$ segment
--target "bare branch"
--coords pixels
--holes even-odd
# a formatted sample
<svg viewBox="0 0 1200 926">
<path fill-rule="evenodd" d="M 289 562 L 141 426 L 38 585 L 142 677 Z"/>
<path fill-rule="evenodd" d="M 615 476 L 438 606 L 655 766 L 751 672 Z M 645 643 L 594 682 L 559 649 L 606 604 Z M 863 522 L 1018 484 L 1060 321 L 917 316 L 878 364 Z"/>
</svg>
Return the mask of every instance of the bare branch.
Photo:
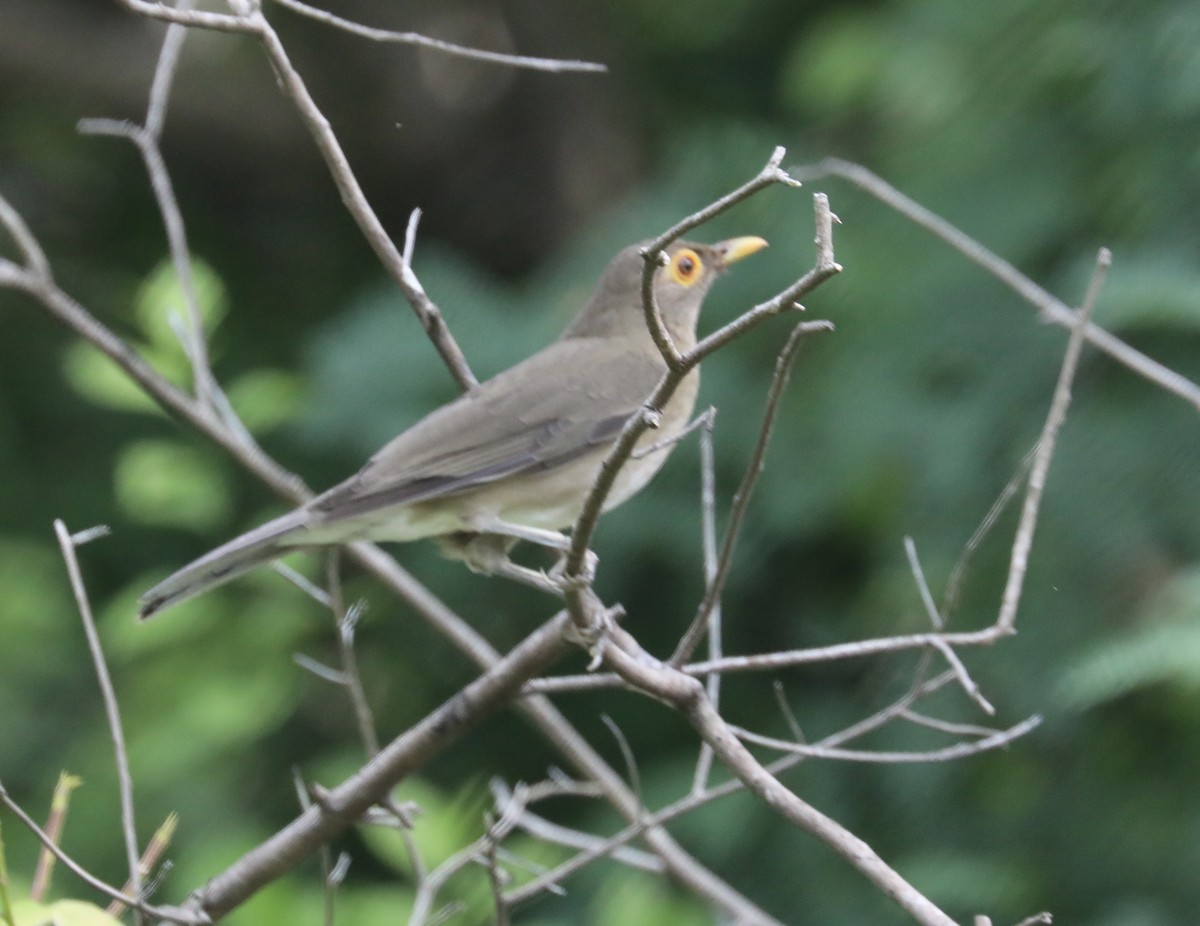
<svg viewBox="0 0 1200 926">
<path fill-rule="evenodd" d="M 905 551 L 925 610 L 936 631 L 944 627 L 944 618 L 939 612 L 927 583 L 917 552 L 915 544 L 911 537 L 905 536 L 904 541 Z M 984 696 L 953 649 L 943 641 L 939 640 L 932 645 L 940 652 L 950 665 L 964 690 L 984 712 L 990 715 L 995 715 L 995 708 Z"/>
<path fill-rule="evenodd" d="M 557 659 L 567 650 L 562 633 L 568 617 L 561 613 L 536 630 L 504 658 L 427 717 L 391 742 L 344 783 L 330 790 L 293 821 L 205 884 L 188 902 L 186 909 L 217 919 L 241 903 L 294 864 L 356 822 L 369 807 L 383 799 L 394 785 L 455 741 L 484 718 L 508 703 L 524 679 Z"/>
<path fill-rule="evenodd" d="M 961 590 L 972 556 L 1026 480 L 1026 476 L 1036 450 L 1036 445 L 1028 452 L 991 507 L 966 543 L 948 579 L 941 608 L 941 612 L 947 620 L 956 608 Z"/>
<path fill-rule="evenodd" d="M 810 758 L 872 763 L 902 764 L 941 762 L 960 759 L 1005 746 L 1034 729 L 1041 723 L 1041 717 L 1035 715 L 1012 727 L 971 742 L 961 743 L 939 749 L 922 751 L 886 751 L 852 750 L 804 744 L 758 734 L 730 724 L 729 730 L 744 741 L 782 752 L 792 753 Z"/>
<path fill-rule="evenodd" d="M 1077 314 L 1058 298 L 1040 287 L 1010 264 L 939 216 L 906 196 L 863 166 L 835 158 L 829 158 L 813 164 L 789 169 L 792 174 L 804 180 L 836 175 L 856 185 L 948 244 L 1001 281 L 1038 309 L 1043 317 L 1065 328 L 1074 329 Z M 1085 338 L 1096 347 L 1135 372 L 1200 409 L 1200 386 L 1138 351 L 1111 333 L 1089 322 L 1085 329 Z"/>
<path fill-rule="evenodd" d="M 526 799 L 520 813 L 516 818 L 516 825 L 531 835 L 544 841 L 576 849 L 594 848 L 604 844 L 607 840 L 554 823 L 539 816 L 529 809 L 532 804 L 546 798 L 585 793 L 584 789 L 578 787 L 566 789 L 553 782 L 541 792 L 537 785 L 529 786 L 526 793 Z M 627 848 L 617 848 L 610 854 L 614 860 L 640 870 L 661 874 L 667 871 L 661 859 L 655 855 Z M 493 779 L 489 786 L 497 808 L 501 813 L 514 799 L 514 792 L 498 779 Z M 601 796 L 595 788 L 587 788 L 586 796 L 594 797 Z"/>
<path fill-rule="evenodd" d="M 243 33 L 254 33 L 260 30 L 260 14 L 248 12 L 234 15 L 185 9 L 178 9 L 153 0 L 117 0 L 125 7 L 136 14 L 165 22 L 226 32 Z"/>
<path fill-rule="evenodd" d="M 715 509 L 716 505 L 714 434 L 713 421 L 716 409 L 710 406 L 701 436 L 701 525 L 704 580 L 706 588 L 712 588 L 716 583 L 718 572 L 718 555 L 716 547 Z M 706 623 L 709 659 L 719 659 L 723 654 L 722 611 L 719 593 L 711 605 Z M 700 792 L 707 786 L 714 757 L 711 747 L 702 742 L 693 776 L 692 793 Z M 719 709 L 722 676 L 718 673 L 710 673 L 705 680 L 706 691 L 714 706 Z"/>
<path fill-rule="evenodd" d="M 603 73 L 608 70 L 604 64 L 576 60 L 550 59 L 494 52 L 463 46 L 412 32 L 403 32 L 374 28 L 362 25 L 308 5 L 297 0 L 273 0 L 278 4 L 294 12 L 322 23 L 374 41 L 414 45 L 473 60 L 553 73 L 572 72 Z"/>
<path fill-rule="evenodd" d="M 48 281 L 51 277 L 50 265 L 44 252 L 19 213 L 0 195 L 0 223 L 6 228 L 24 259 L 29 276 L 37 280 Z M 19 273 L 18 268 L 7 260 L 0 260 L 0 281 L 11 280 L 10 285 L 16 285 L 16 278 Z M 8 267 L 8 276 L 4 274 Z"/>
<path fill-rule="evenodd" d="M 1092 314 L 1111 260 L 1111 253 L 1103 247 L 1098 253 L 1096 266 L 1082 306 L 1075 316 L 1075 323 L 1064 357 L 1052 404 L 1039 439 L 1030 472 L 1027 491 L 1012 551 L 1009 574 L 1002 598 L 997 625 L 1003 632 L 1012 632 L 1021 595 L 1031 546 L 1047 475 L 1057 438 L 1071 400 L 1071 388 Z"/>
<path fill-rule="evenodd" d="M 303 80 L 293 66 L 277 34 L 262 20 L 259 35 L 265 50 L 279 77 L 281 85 L 296 106 L 326 163 L 346 207 L 389 274 L 399 285 L 431 341 L 462 390 L 468 390 L 478 384 L 464 356 L 445 323 L 439 309 L 429 298 L 371 207 L 331 126 L 312 98 Z"/>
<path fill-rule="evenodd" d="M 251 453 L 228 433 L 225 423 L 151 368 L 125 343 L 46 277 L 20 269 L 7 284 L 28 294 L 71 329 L 108 356 L 165 409 L 179 416 L 230 453 L 241 465 L 282 496 L 300 505 L 311 497 L 300 480 L 265 455 Z M 412 607 L 414 611 L 481 668 L 490 669 L 498 663 L 501 655 L 472 627 L 437 598 L 385 552 L 372 544 L 354 543 L 347 548 L 363 566 Z M 543 698 L 523 698 L 518 706 L 574 767 L 601 785 L 607 798 L 626 820 L 638 820 L 643 808 L 622 780 L 556 708 Z M 665 862 L 674 877 L 698 895 L 732 917 L 749 924 L 773 924 L 777 922 L 695 860 L 662 828 L 649 828 L 644 839 Z M 0 264 L 0 284 L 5 281 Z M 8 205 L 0 196 L 0 207 Z"/>
<path fill-rule="evenodd" d="M 169 97 L 187 27 L 176 22 L 167 28 L 150 92 L 145 125 L 139 126 L 127 122 L 105 119 L 81 119 L 78 128 L 82 134 L 110 135 L 129 139 L 141 154 L 164 226 L 173 266 L 185 304 L 187 328 L 177 334 L 191 366 L 196 394 L 204 407 L 211 409 L 227 426 L 232 435 L 252 454 L 261 455 L 262 451 L 234 411 L 212 371 L 185 226 L 168 170 L 159 145 Z M 175 7 L 176 11 L 187 12 L 195 5 L 194 0 L 180 0 Z"/>
<path fill-rule="evenodd" d="M 365 602 L 360 602 L 348 608 L 344 606 L 340 573 L 340 550 L 333 547 L 328 553 L 326 562 L 327 580 L 332 611 L 336 625 L 338 650 L 342 666 L 341 676 L 352 705 L 358 731 L 368 759 L 379 753 L 379 743 L 373 713 L 366 695 L 359 672 L 354 640 L 357 625 L 366 608 Z"/>
<path fill-rule="evenodd" d="M 761 422 L 758 437 L 742 480 L 735 494 L 715 575 L 707 584 L 705 594 L 690 626 L 683 636 L 670 660 L 671 665 L 679 666 L 691 656 L 704 633 L 710 611 L 718 601 L 732 565 L 733 554 L 743 521 L 755 486 L 764 468 L 766 453 L 773 430 L 779 403 L 786 389 L 792 366 L 803 338 L 814 330 L 828 330 L 827 323 L 816 323 L 802 322 L 795 326 L 778 355 Z"/>
<path fill-rule="evenodd" d="M 643 804 L 643 798 L 640 777 L 636 760 L 628 740 L 615 722 L 606 714 L 601 714 L 601 720 L 610 731 L 617 743 L 622 755 L 630 785 L 639 802 Z"/>
<path fill-rule="evenodd" d="M 181 908 L 171 907 L 158 907 L 144 903 L 139 898 L 123 893 L 90 873 L 60 848 L 50 836 L 13 800 L 4 787 L 0 783 L 0 801 L 65 867 L 91 888 L 130 907 L 161 920 L 186 926 L 208 926 L 212 921 L 209 917 Z"/>
<path fill-rule="evenodd" d="M 813 199 L 817 237 L 816 260 L 812 269 L 771 299 L 758 305 L 702 339 L 684 358 L 688 364 L 697 363 L 766 318 L 786 311 L 803 309 L 798 300 L 841 271 L 842 267 L 832 259 L 832 227 L 834 220 L 825 193 L 815 193 Z M 832 323 L 825 321 L 809 322 L 813 330 L 832 330 Z"/>
<path fill-rule="evenodd" d="M 586 555 L 603 505 L 619 473 L 642 435 L 657 419 L 657 409 L 662 408 L 684 378 L 704 357 L 766 318 L 794 306 L 799 297 L 815 288 L 841 269 L 834 263 L 820 263 L 773 299 L 757 306 L 704 339 L 685 355 L 673 355 L 674 346 L 655 337 L 669 369 L 640 413 L 631 416 L 606 456 L 581 512 L 571 531 L 571 545 L 565 561 L 565 576 L 583 579 Z M 783 148 L 777 148 L 766 166 L 754 180 L 679 223 L 644 249 L 643 254 L 650 254 L 684 232 L 771 183 L 780 182 L 795 185 L 786 174 L 778 169 L 777 160 L 783 157 Z M 829 214 L 828 200 L 818 193 L 813 198 L 819 236 L 833 225 L 823 217 Z M 649 302 L 643 307 L 653 335 L 656 322 L 666 333 L 655 306 Z M 573 614 L 579 619 L 581 605 L 579 593 L 568 591 L 567 599 Z M 818 259 L 824 261 L 830 252 L 824 245 L 818 248 Z"/>
<path fill-rule="evenodd" d="M 670 371 L 677 372 L 692 368 L 684 360 L 666 328 L 654 296 L 653 281 L 658 268 L 667 260 L 664 249 L 687 232 L 729 209 L 766 187 L 776 183 L 798 188 L 800 184 L 779 166 L 787 151 L 783 146 L 777 146 L 767 163 L 754 178 L 735 190 L 680 221 L 642 248 L 641 253 L 645 261 L 641 287 L 645 317 L 652 337 Z"/>
<path fill-rule="evenodd" d="M 924 926 L 955 926 L 953 921 L 883 861 L 868 844 L 786 788 L 739 742 L 723 719 L 712 707 L 700 683 L 675 669 L 656 661 L 625 631 L 615 626 L 599 643 L 606 662 L 631 683 L 673 706 L 683 714 L 726 766 L 755 794 L 789 822 L 818 837 Z"/>
<path fill-rule="evenodd" d="M 642 834 L 647 827 L 664 825 L 702 806 L 746 789 L 744 782 L 736 777 L 700 792 L 693 792 L 644 818 L 642 823 L 632 825 L 601 843 L 586 848 L 573 858 L 556 867 L 541 877 L 511 892 L 509 901 L 516 903 L 530 898 L 581 869 L 599 858 L 609 856 Z M 881 727 L 908 710 L 908 706 L 919 697 L 936 692 L 953 680 L 953 673 L 947 672 L 936 678 L 925 682 L 900 697 L 896 702 L 842 731 L 824 738 L 817 745 L 831 747 L 853 740 Z M 765 767 L 770 773 L 777 776 L 806 760 L 804 756 L 789 754 Z"/>
<path fill-rule="evenodd" d="M 139 847 L 134 816 L 133 787 L 118 703 L 112 683 L 78 562 L 71 535 L 62 520 L 55 520 L 54 526 L 84 629 L 99 684 L 115 755 L 122 825 L 129 876 L 134 896 L 141 896 L 142 875 L 139 863 Z"/>
<path fill-rule="evenodd" d="M 923 605 L 930 620 L 935 630 L 941 630 L 944 626 L 944 620 L 935 603 L 924 574 L 916 549 L 915 543 L 911 536 L 904 536 L 904 542 L 905 552 Z"/>
<path fill-rule="evenodd" d="M 46 821 L 45 830 L 48 838 L 56 844 L 60 843 L 66 820 L 72 792 L 82 784 L 82 779 L 61 770 L 51 798 L 51 806 Z M 50 887 L 56 856 L 44 847 L 39 853 L 36 867 L 29 891 L 30 898 L 39 903 L 45 900 Z M 0 868 L 0 876 L 4 872 Z"/>
<path fill-rule="evenodd" d="M 904 709 L 897 716 L 912 723 L 929 729 L 957 736 L 971 736 L 986 737 L 998 732 L 994 729 L 975 724 L 954 723 L 931 717 L 909 709 Z"/>
</svg>

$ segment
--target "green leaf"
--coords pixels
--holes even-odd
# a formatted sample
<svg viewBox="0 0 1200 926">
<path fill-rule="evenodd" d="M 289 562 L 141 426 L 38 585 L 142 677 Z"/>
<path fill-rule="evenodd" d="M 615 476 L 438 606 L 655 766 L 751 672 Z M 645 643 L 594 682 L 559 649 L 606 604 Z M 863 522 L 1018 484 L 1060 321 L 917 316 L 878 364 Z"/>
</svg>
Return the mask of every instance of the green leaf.
<svg viewBox="0 0 1200 926">
<path fill-rule="evenodd" d="M 121 926 L 121 921 L 107 914 L 103 908 L 79 900 L 63 899 L 47 905 L 37 903 L 31 900 L 18 901 L 13 908 L 16 926 Z"/>
<path fill-rule="evenodd" d="M 171 260 L 163 260 L 147 277 L 139 290 L 135 304 L 135 313 L 140 326 L 151 344 L 185 357 L 171 323 L 172 314 L 187 325 L 187 301 Z M 211 333 L 228 312 L 228 296 L 224 282 L 215 270 L 201 259 L 193 257 L 190 266 L 199 313 L 206 332 Z"/>
<path fill-rule="evenodd" d="M 272 429 L 295 418 L 299 411 L 306 392 L 305 378 L 279 370 L 258 370 L 242 375 L 230 385 L 227 391 L 228 398 L 244 424 L 252 432 L 259 433 Z"/>
<path fill-rule="evenodd" d="M 140 441 L 127 446 L 118 460 L 115 473 L 115 485 L 118 501 L 130 517 L 143 523 L 207 531 L 226 521 L 231 511 L 225 480 L 210 456 L 192 448 L 165 441 Z"/>
<path fill-rule="evenodd" d="M 63 356 L 63 367 L 66 378 L 73 388 L 85 398 L 103 407 L 124 411 L 157 412 L 159 408 L 131 378 L 106 355 L 86 342 L 75 342 L 68 346 Z"/>
</svg>

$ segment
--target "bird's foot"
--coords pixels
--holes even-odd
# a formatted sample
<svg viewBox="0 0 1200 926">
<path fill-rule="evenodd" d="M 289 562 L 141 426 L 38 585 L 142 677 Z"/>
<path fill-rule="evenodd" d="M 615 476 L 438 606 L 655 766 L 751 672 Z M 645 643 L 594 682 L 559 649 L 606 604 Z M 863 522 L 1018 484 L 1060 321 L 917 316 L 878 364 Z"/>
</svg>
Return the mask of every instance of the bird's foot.
<svg viewBox="0 0 1200 926">
<path fill-rule="evenodd" d="M 566 571 L 568 554 L 564 552 L 546 575 L 552 580 L 560 583 L 564 590 L 573 586 L 584 588 L 590 587 L 595 579 L 596 569 L 598 565 L 598 556 L 589 548 L 585 553 L 581 568 L 578 573 L 568 575 Z"/>
<path fill-rule="evenodd" d="M 605 644 L 616 625 L 625 612 L 620 604 L 607 608 L 593 590 L 587 589 L 581 597 L 581 621 L 578 616 L 569 623 L 564 631 L 566 639 L 583 647 L 591 656 L 587 669 L 590 673 L 597 670 L 603 664 Z"/>
</svg>

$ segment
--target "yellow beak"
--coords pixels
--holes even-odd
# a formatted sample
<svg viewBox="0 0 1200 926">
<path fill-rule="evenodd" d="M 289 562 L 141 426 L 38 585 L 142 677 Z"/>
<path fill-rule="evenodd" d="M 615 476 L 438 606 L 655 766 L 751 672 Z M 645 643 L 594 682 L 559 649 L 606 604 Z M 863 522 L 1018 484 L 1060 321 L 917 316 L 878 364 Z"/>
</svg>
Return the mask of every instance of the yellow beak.
<svg viewBox="0 0 1200 926">
<path fill-rule="evenodd" d="M 725 240 L 713 246 L 722 266 L 727 266 L 767 247 L 769 242 L 759 236 L 744 236 Z"/>
</svg>

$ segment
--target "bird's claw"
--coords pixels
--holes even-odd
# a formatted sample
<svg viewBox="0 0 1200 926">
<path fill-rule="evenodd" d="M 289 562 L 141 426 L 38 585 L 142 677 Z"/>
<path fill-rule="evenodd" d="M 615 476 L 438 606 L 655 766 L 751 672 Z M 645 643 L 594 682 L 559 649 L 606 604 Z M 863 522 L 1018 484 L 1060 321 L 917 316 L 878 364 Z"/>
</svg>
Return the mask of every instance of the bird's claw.
<svg viewBox="0 0 1200 926">
<path fill-rule="evenodd" d="M 564 553 L 545 575 L 551 581 L 556 583 L 564 593 L 572 588 L 582 589 L 590 587 L 594 581 L 598 564 L 598 557 L 591 549 L 585 551 L 583 560 L 579 573 L 567 574 L 567 554 Z"/>
</svg>

